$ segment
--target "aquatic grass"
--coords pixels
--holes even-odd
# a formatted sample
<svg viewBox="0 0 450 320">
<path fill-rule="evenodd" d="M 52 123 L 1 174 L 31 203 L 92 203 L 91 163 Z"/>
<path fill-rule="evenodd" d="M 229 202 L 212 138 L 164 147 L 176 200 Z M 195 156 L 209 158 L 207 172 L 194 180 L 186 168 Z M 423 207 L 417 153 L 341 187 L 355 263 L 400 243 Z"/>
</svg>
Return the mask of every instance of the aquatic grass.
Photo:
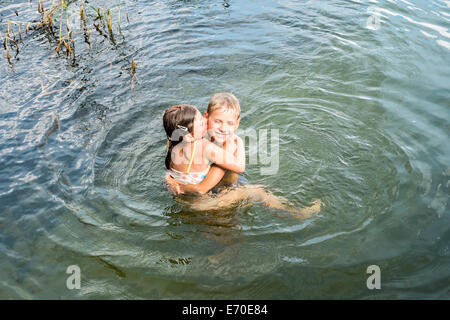
<svg viewBox="0 0 450 320">
<path fill-rule="evenodd" d="M 56 50 L 57 53 L 59 50 L 59 48 L 62 42 L 61 36 L 62 28 L 62 18 L 63 12 L 63 8 L 60 4 L 61 9 L 60 12 L 60 20 L 59 37 L 59 43 L 55 50 Z"/>
<path fill-rule="evenodd" d="M 38 11 L 39 13 L 43 13 L 43 0 L 38 0 Z"/>
<path fill-rule="evenodd" d="M 119 0 L 118 11 L 118 27 L 120 31 L 120 2 L 121 4 L 120 0 Z"/>
<path fill-rule="evenodd" d="M 107 13 L 107 23 L 109 32 L 112 34 L 111 19 L 110 11 L 108 8 Z"/>
<path fill-rule="evenodd" d="M 126 16 L 128 24 L 130 23 L 129 18 L 128 10 L 128 6 L 126 2 Z"/>
<path fill-rule="evenodd" d="M 8 46 L 6 46 L 6 58 L 9 64 L 12 65 L 10 58 L 10 56 Z"/>
<path fill-rule="evenodd" d="M 86 22 L 85 15 L 84 2 L 83 0 L 81 1 L 80 12 L 80 18 L 84 32 L 85 43 L 86 42 L 91 48 L 90 39 L 90 31 L 88 26 Z"/>
<path fill-rule="evenodd" d="M 21 34 L 24 26 L 26 36 L 30 30 L 34 31 L 41 30 L 45 32 L 49 35 L 49 42 L 58 41 L 54 51 L 59 55 L 63 47 L 67 56 L 74 58 L 73 55 L 75 47 L 75 41 L 73 37 L 77 34 L 84 34 L 84 39 L 91 49 L 91 34 L 89 26 L 89 20 L 93 20 L 93 27 L 103 36 L 108 37 L 101 31 L 100 26 L 106 31 L 107 27 L 109 33 L 109 38 L 115 46 L 113 32 L 112 17 L 112 9 L 107 9 L 90 7 L 95 11 L 97 15 L 94 19 L 90 18 L 88 13 L 87 13 L 84 0 L 77 1 L 65 0 L 53 0 L 51 6 L 46 7 L 43 0 L 38 0 L 37 5 L 37 10 L 41 17 L 39 22 L 19 21 L 7 21 L 7 34 L 4 36 L 3 47 L 5 51 L 5 58 L 12 67 L 11 49 L 16 51 L 16 59 L 19 52 L 19 43 L 23 42 L 24 38 Z M 82 28 L 82 32 L 75 32 L 70 29 L 69 18 L 69 5 L 79 1 L 79 17 Z M 118 0 L 118 27 L 120 32 L 120 21 L 121 1 Z M 66 32 L 63 36 L 63 23 L 65 23 Z M 55 21 L 59 19 L 59 27 L 55 27 Z M 127 20 L 129 21 L 127 7 Z M 58 9 L 60 14 L 55 14 Z M 55 36 L 55 28 L 58 32 Z"/>
<path fill-rule="evenodd" d="M 136 65 L 134 59 L 135 58 L 132 58 L 131 67 L 132 78 L 131 83 L 131 90 L 134 91 L 134 84 L 137 80 L 136 71 Z"/>
</svg>

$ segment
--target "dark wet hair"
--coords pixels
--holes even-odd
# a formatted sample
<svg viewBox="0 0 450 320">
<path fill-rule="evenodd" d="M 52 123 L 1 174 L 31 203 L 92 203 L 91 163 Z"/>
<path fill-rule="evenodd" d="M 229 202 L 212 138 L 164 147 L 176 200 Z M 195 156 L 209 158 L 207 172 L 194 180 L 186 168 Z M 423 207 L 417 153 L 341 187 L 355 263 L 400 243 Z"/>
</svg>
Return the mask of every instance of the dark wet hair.
<svg viewBox="0 0 450 320">
<path fill-rule="evenodd" d="M 195 106 L 184 104 L 173 106 L 166 110 L 163 117 L 163 123 L 166 134 L 169 141 L 165 161 L 165 165 L 167 169 L 170 169 L 171 155 L 174 146 L 175 146 L 183 140 L 183 136 L 192 133 L 194 120 L 198 110 Z"/>
</svg>

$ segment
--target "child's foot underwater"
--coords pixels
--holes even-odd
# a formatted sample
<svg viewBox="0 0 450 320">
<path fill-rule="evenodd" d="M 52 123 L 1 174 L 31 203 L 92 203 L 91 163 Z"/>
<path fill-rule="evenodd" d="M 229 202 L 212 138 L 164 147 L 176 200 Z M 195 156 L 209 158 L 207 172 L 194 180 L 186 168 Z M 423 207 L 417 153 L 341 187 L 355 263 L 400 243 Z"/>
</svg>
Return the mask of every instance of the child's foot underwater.
<svg viewBox="0 0 450 320">
<path fill-rule="evenodd" d="M 318 214 L 321 210 L 321 206 L 325 206 L 321 200 L 317 199 L 313 201 L 311 206 L 303 208 L 298 209 L 296 208 L 291 208 L 290 207 L 289 212 L 293 214 L 296 218 L 301 220 L 311 218 L 314 214 Z"/>
</svg>

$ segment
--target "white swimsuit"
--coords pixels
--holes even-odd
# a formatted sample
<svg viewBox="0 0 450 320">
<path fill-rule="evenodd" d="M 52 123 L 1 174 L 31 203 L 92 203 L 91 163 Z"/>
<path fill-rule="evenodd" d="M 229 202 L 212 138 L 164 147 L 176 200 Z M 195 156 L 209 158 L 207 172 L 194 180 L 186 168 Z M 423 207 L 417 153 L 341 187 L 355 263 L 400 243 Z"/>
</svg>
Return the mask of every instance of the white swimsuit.
<svg viewBox="0 0 450 320">
<path fill-rule="evenodd" d="M 173 178 L 181 182 L 189 184 L 200 184 L 206 176 L 211 166 L 211 162 L 206 169 L 200 172 L 189 172 L 192 164 L 193 159 L 195 152 L 195 150 L 197 139 L 194 143 L 193 149 L 190 161 L 187 169 L 186 172 L 181 172 L 171 168 L 168 172 Z"/>
<path fill-rule="evenodd" d="M 181 182 L 189 184 L 200 184 L 206 176 L 209 171 L 211 165 L 208 165 L 207 169 L 201 172 L 182 172 L 172 169 L 168 170 L 169 174 L 175 179 Z"/>
</svg>

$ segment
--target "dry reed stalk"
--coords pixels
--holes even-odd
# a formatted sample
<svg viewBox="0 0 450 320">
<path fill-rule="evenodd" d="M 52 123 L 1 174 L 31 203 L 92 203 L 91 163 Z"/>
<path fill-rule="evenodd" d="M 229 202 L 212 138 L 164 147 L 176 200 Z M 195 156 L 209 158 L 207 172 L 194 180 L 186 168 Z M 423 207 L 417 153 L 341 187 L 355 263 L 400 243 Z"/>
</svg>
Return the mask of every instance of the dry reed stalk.
<svg viewBox="0 0 450 320">
<path fill-rule="evenodd" d="M 8 21 L 8 36 L 11 38 L 15 38 L 14 28 L 10 25 L 18 25 L 17 23 L 10 21 Z M 11 31 L 12 37 L 10 34 Z"/>
<path fill-rule="evenodd" d="M 103 23 L 102 24 L 104 28 L 106 24 L 105 21 L 104 16 L 104 12 L 103 8 L 99 7 L 97 10 L 98 15 L 97 19 L 101 19 L 99 20 Z"/>
<path fill-rule="evenodd" d="M 109 32 L 112 33 L 111 18 L 110 11 L 108 8 L 107 13 L 107 23 Z"/>
<path fill-rule="evenodd" d="M 48 24 L 48 20 L 47 22 L 48 18 L 47 13 L 46 14 L 46 10 L 44 7 L 43 12 L 43 22 L 46 27 Z"/>
<path fill-rule="evenodd" d="M 120 7 L 121 1 L 119 0 L 118 13 L 118 26 L 120 30 Z"/>
<path fill-rule="evenodd" d="M 11 63 L 10 59 L 11 57 L 9 50 L 11 46 L 10 43 L 15 45 L 17 53 L 19 52 L 18 42 L 22 40 L 22 31 L 21 24 L 25 25 L 25 32 L 27 35 L 29 30 L 37 30 L 43 27 L 47 29 L 54 38 L 56 38 L 53 30 L 54 14 L 58 8 L 60 11 L 59 42 L 55 49 L 58 54 L 62 44 L 64 45 L 67 54 L 72 55 L 75 48 L 75 44 L 72 38 L 74 34 L 69 26 L 69 12 L 67 12 L 65 21 L 67 33 L 65 36 L 62 36 L 62 28 L 64 12 L 64 8 L 68 8 L 65 0 L 53 0 L 51 9 L 44 8 L 44 0 L 38 0 L 38 12 L 43 15 L 40 22 L 26 22 L 8 21 L 8 32 L 3 41 L 3 46 L 6 52 L 6 57 L 9 63 Z M 97 12 L 98 16 L 93 21 L 101 20 L 103 30 L 104 29 L 108 28 L 111 38 L 114 44 L 111 17 L 111 10 L 107 9 L 105 20 L 105 9 L 98 7 Z M 80 18 L 85 29 L 85 38 L 89 45 L 90 31 L 87 24 L 87 18 L 88 16 L 85 9 L 84 0 L 81 0 L 80 13 Z M 119 0 L 118 7 L 118 25 L 120 31 L 121 7 L 121 0 Z M 132 61 L 132 68 L 133 78 L 136 74 L 134 58 Z M 94 23 L 94 26 L 100 34 L 102 34 L 106 37 L 101 31 L 98 25 Z M 129 24 L 128 6 L 126 6 L 126 17 Z M 16 37 L 13 25 L 17 26 L 18 37 Z"/>
<path fill-rule="evenodd" d="M 8 32 L 6 36 L 5 35 L 5 40 L 4 45 L 6 52 L 6 58 L 9 63 L 10 64 L 11 64 L 9 51 L 8 44 L 9 32 L 10 28 L 10 24 L 8 22 Z"/>
<path fill-rule="evenodd" d="M 10 56 L 8 46 L 6 46 L 6 58 L 11 65 L 10 59 Z"/>
<path fill-rule="evenodd" d="M 90 31 L 87 25 L 84 27 L 86 28 L 87 36 L 88 40 L 90 37 Z"/>
<path fill-rule="evenodd" d="M 63 40 L 63 43 L 66 49 L 66 52 L 69 56 L 71 52 L 70 46 L 65 42 L 67 41 Z"/>
<path fill-rule="evenodd" d="M 84 4 L 82 0 L 80 8 L 80 15 L 81 21 L 85 22 L 84 13 Z"/>
<path fill-rule="evenodd" d="M 60 11 L 60 20 L 59 37 L 59 46 L 58 44 L 56 52 L 57 51 L 58 53 L 58 50 L 61 44 L 61 39 L 62 27 L 62 23 L 63 7 L 63 0 L 61 0 L 60 3 L 61 10 Z"/>
</svg>

